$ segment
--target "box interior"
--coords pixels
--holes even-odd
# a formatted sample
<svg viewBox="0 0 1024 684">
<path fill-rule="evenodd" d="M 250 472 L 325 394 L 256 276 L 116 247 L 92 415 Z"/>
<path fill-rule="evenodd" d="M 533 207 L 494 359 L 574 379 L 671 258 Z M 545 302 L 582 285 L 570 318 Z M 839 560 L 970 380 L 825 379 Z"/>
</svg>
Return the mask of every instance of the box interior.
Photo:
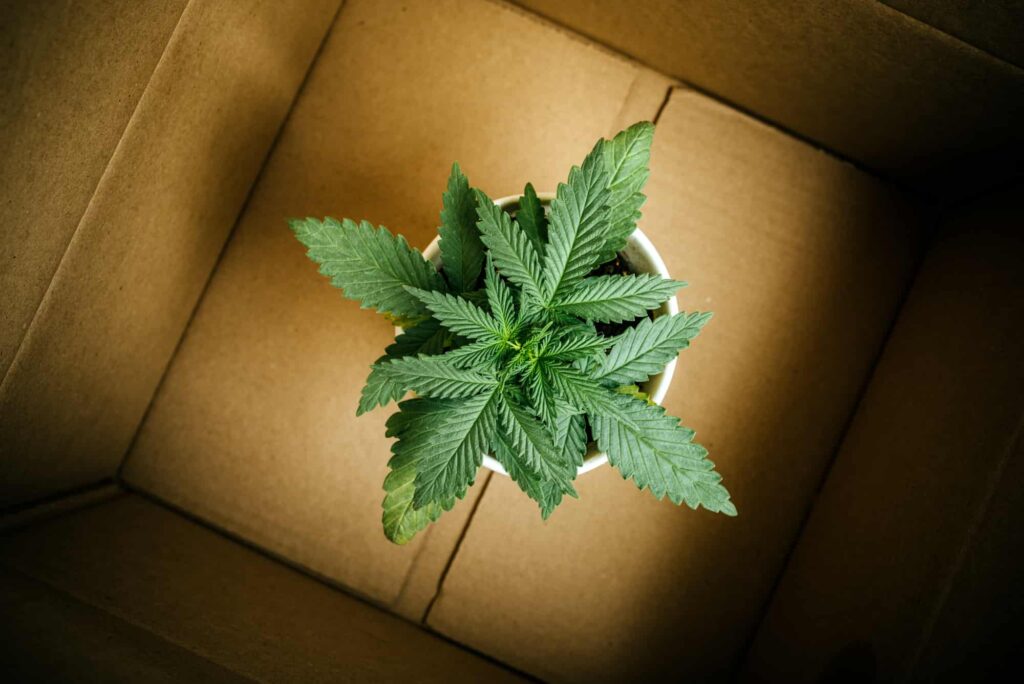
<svg viewBox="0 0 1024 684">
<path fill-rule="evenodd" d="M 858 668 L 882 679 L 935 676 L 1008 657 L 1023 597 L 999 592 L 1015 574 L 1022 504 L 1016 490 L 1024 399 L 1024 247 L 1019 210 L 1024 70 L 1004 25 L 1020 16 L 1012 3 L 994 2 L 992 12 L 961 12 L 949 2 L 720 3 L 445 0 L 430 2 L 303 0 L 290 6 L 191 0 L 126 10 L 116 2 L 88 2 L 65 27 L 55 6 L 5 8 L 4 110 L 4 224 L 0 355 L 0 501 L 6 510 L 0 556 L 11 629 L 3 657 L 28 673 L 57 633 L 66 635 L 48 673 L 57 678 L 83 664 L 100 681 L 136 669 L 152 680 L 475 678 L 613 681 L 628 675 L 809 681 L 840 668 Z M 714 310 L 717 317 L 681 360 L 665 406 L 699 432 L 741 512 L 730 520 L 656 501 L 606 466 L 582 477 L 579 492 L 545 523 L 506 477 L 482 473 L 464 501 L 405 548 L 386 542 L 378 521 L 388 450 L 384 410 L 354 418 L 366 370 L 393 336 L 390 323 L 340 296 L 308 261 L 283 220 L 290 216 L 351 216 L 389 227 L 422 249 L 436 233 L 441 191 L 453 160 L 490 196 L 516 195 L 527 181 L 551 191 L 596 140 L 643 118 L 658 123 L 642 227 L 686 288 L 678 294 L 682 310 Z"/>
</svg>

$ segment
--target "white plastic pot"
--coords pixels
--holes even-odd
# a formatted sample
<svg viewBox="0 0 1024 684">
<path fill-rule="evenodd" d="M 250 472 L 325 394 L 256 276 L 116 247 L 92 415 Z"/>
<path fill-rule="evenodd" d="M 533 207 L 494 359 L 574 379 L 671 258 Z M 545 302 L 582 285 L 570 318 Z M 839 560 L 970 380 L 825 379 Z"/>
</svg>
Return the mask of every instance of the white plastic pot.
<svg viewBox="0 0 1024 684">
<path fill-rule="evenodd" d="M 626 247 L 620 254 L 634 273 L 658 274 L 666 278 L 670 277 L 666 265 L 652 243 L 640 229 L 636 229 L 629 238 Z M 653 402 L 660 404 L 666 395 L 676 367 L 676 362 L 674 358 L 661 372 L 640 385 L 641 390 L 647 394 Z M 608 460 L 607 454 L 597 449 L 596 444 L 592 442 L 578 471 L 580 475 L 606 464 Z M 439 268 L 442 262 L 439 247 L 439 236 L 436 236 L 423 252 L 424 256 Z M 494 201 L 497 206 L 514 213 L 517 209 L 520 197 L 516 195 L 501 198 Z M 678 314 L 678 303 L 674 295 L 655 312 L 655 316 Z M 502 465 L 491 454 L 484 454 L 483 466 L 499 474 L 508 475 Z M 555 193 L 538 193 L 538 197 L 546 208 L 555 197 Z M 402 331 L 396 328 L 396 334 Z"/>
</svg>

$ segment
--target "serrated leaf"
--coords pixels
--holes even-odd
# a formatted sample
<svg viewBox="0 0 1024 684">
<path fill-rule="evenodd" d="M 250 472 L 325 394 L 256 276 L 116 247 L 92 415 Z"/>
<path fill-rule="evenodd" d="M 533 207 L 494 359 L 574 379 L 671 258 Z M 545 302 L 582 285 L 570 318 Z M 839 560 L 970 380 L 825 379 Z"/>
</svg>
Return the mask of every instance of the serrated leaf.
<svg viewBox="0 0 1024 684">
<path fill-rule="evenodd" d="M 551 361 L 557 361 L 568 362 L 592 356 L 609 348 L 614 344 L 616 338 L 608 338 L 597 335 L 589 335 L 577 334 L 551 343 L 539 353 L 541 358 Z"/>
<path fill-rule="evenodd" d="M 619 411 L 614 390 L 605 387 L 591 377 L 574 368 L 561 364 L 550 364 L 545 366 L 557 398 L 568 404 L 577 412 L 612 416 L 627 422 L 630 418 Z"/>
<path fill-rule="evenodd" d="M 707 450 L 692 441 L 693 431 L 679 426 L 679 419 L 666 415 L 663 408 L 620 394 L 616 398 L 621 410 L 631 418 L 627 423 L 604 415 L 591 415 L 591 422 L 598 446 L 608 454 L 610 462 L 627 478 L 633 479 L 640 489 L 648 488 L 656 498 L 660 499 L 667 495 L 675 504 L 685 503 L 693 509 L 700 505 L 712 511 L 736 516 L 736 509 L 729 499 L 729 493 L 721 484 L 721 477 L 714 469 L 714 465 L 707 457 Z"/>
<path fill-rule="evenodd" d="M 528 182 L 520 199 L 518 212 L 516 216 L 516 221 L 532 243 L 538 255 L 542 258 L 544 254 L 544 246 L 547 241 L 547 220 L 544 209 L 532 185 Z"/>
<path fill-rule="evenodd" d="M 307 255 L 320 265 L 320 273 L 331 278 L 332 285 L 342 289 L 344 296 L 361 302 L 362 308 L 374 308 L 381 313 L 410 318 L 425 316 L 427 311 L 424 305 L 403 288 L 409 286 L 425 290 L 445 290 L 445 284 L 433 265 L 417 250 L 410 247 L 404 237 L 393 235 L 383 227 L 377 228 L 365 221 L 358 224 L 348 218 L 340 222 L 329 217 L 322 221 L 312 218 L 290 220 L 289 224 L 296 236 L 308 248 Z"/>
<path fill-rule="evenodd" d="M 490 311 L 500 325 L 503 339 L 513 334 L 518 324 L 518 316 L 516 312 L 514 297 L 511 290 L 494 268 L 492 258 L 488 255 L 485 273 L 485 290 Z"/>
<path fill-rule="evenodd" d="M 525 409 L 509 398 L 504 392 L 498 401 L 498 414 L 501 427 L 510 440 L 510 444 L 532 470 L 540 472 L 546 462 L 554 462 L 559 458 L 552 436 L 544 425 Z"/>
<path fill-rule="evenodd" d="M 573 167 L 569 175 L 568 182 L 559 184 L 556 195 L 550 206 L 548 243 L 545 253 L 543 266 L 545 303 L 557 301 L 559 296 L 573 287 L 596 266 L 607 238 L 609 226 L 604 208 L 609 198 L 606 171 L 599 142 L 587 157 L 581 167 Z"/>
<path fill-rule="evenodd" d="M 378 406 L 384 406 L 391 401 L 398 401 L 405 393 L 405 388 L 389 377 L 380 367 L 383 362 L 400 358 L 422 354 L 432 355 L 441 353 L 448 334 L 435 319 L 428 319 L 400 333 L 392 344 L 385 348 L 385 354 L 376 360 L 362 390 L 359 405 L 357 409 L 357 416 L 362 414 Z"/>
<path fill-rule="evenodd" d="M 540 258 L 527 236 L 505 211 L 495 205 L 482 191 L 474 190 L 479 220 L 478 225 L 483 242 L 489 250 L 495 265 L 507 279 L 521 287 L 526 294 L 539 301 L 543 287 Z"/>
<path fill-rule="evenodd" d="M 435 502 L 442 502 L 453 496 L 461 498 L 465 495 L 466 488 L 472 484 L 496 428 L 498 390 L 496 386 L 486 392 L 459 402 L 436 427 L 422 435 L 404 434 L 404 439 L 424 449 L 424 456 L 419 462 L 414 487 L 413 503 L 417 509 Z"/>
<path fill-rule="evenodd" d="M 572 483 L 576 473 L 576 467 L 566 459 L 564 452 L 558 448 L 546 428 L 524 409 L 503 398 L 499 411 L 499 431 L 494 445 L 495 455 L 512 478 L 528 496 L 537 501 L 541 509 L 542 516 L 545 520 L 561 501 L 564 495 L 577 496 Z"/>
<path fill-rule="evenodd" d="M 673 295 L 684 283 L 649 274 L 635 275 L 611 275 L 586 278 L 571 291 L 567 292 L 552 303 L 552 308 L 584 319 L 607 323 L 630 321 L 646 314 L 648 310 L 654 309 Z"/>
<path fill-rule="evenodd" d="M 452 167 L 446 191 L 443 196 L 443 207 L 440 215 L 441 223 L 439 230 L 440 239 L 439 244 L 444 274 L 454 292 L 463 292 L 474 288 L 482 269 L 484 260 L 484 249 L 477 227 L 477 216 L 475 199 L 469 186 L 467 178 L 462 173 L 459 166 L 456 162 Z"/>
<path fill-rule="evenodd" d="M 398 412 L 388 419 L 388 436 L 395 436 L 400 439 L 392 445 L 393 456 L 389 461 L 389 474 L 385 477 L 382 521 L 386 537 L 394 543 L 405 544 L 430 523 L 436 521 L 443 512 L 452 508 L 456 499 L 452 497 L 417 509 L 413 505 L 416 473 L 424 453 L 429 450 L 430 440 L 425 436 L 443 422 L 456 405 L 450 400 L 415 398 L 400 403 Z M 410 442 L 402 439 L 407 432 L 417 436 Z"/>
<path fill-rule="evenodd" d="M 646 381 L 650 376 L 661 372 L 668 363 L 699 334 L 702 327 L 711 317 L 711 313 L 681 313 L 671 316 L 663 316 L 654 320 L 644 319 L 617 337 L 616 342 L 600 366 L 592 373 L 597 380 L 621 385 Z"/>
<path fill-rule="evenodd" d="M 640 122 L 617 134 L 612 140 L 602 142 L 603 158 L 608 176 L 609 197 L 607 210 L 609 223 L 606 239 L 599 258 L 599 264 L 609 260 L 625 247 L 629 236 L 634 231 L 641 216 L 640 210 L 646 199 L 642 191 L 649 175 L 648 167 L 654 130 L 654 125 L 649 122 Z"/>
<path fill-rule="evenodd" d="M 491 340 L 480 340 L 446 353 L 441 357 L 444 361 L 461 368 L 489 368 L 495 366 L 500 362 L 503 348 L 503 342 Z"/>
<path fill-rule="evenodd" d="M 446 361 L 444 357 L 419 355 L 406 357 L 385 362 L 380 367 L 382 372 L 394 382 L 425 397 L 444 398 L 463 398 L 482 393 L 489 393 L 498 383 L 493 374 L 482 373 L 458 367 Z"/>
<path fill-rule="evenodd" d="M 564 460 L 576 467 L 582 466 L 587 450 L 587 444 L 585 424 L 585 418 L 583 414 L 576 414 L 568 410 L 563 409 L 559 414 L 556 423 L 555 445 L 562 454 Z"/>
<path fill-rule="evenodd" d="M 431 292 L 409 288 L 409 292 L 420 300 L 448 330 L 474 340 L 493 340 L 501 338 L 501 325 L 492 315 L 462 297 L 440 292 Z"/>
</svg>

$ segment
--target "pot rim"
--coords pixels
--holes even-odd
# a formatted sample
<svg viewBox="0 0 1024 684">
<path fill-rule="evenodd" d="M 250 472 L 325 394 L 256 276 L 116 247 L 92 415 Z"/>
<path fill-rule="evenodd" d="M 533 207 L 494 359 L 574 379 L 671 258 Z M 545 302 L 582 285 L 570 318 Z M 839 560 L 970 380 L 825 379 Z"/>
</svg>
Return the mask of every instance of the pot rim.
<svg viewBox="0 0 1024 684">
<path fill-rule="evenodd" d="M 654 245 L 641 229 L 636 228 L 627 241 L 627 250 L 632 244 L 649 261 L 652 268 L 640 272 L 657 274 L 667 278 L 671 277 L 663 260 Z M 660 405 L 666 395 L 674 375 L 677 359 L 672 359 L 662 371 L 641 385 L 653 402 Z M 607 454 L 596 447 L 596 443 L 590 443 L 582 465 L 578 467 L 577 476 L 584 474 L 608 463 Z M 439 235 L 437 235 L 421 253 L 436 266 L 440 265 Z M 483 457 L 483 466 L 496 473 L 508 476 L 507 470 L 490 454 L 485 453 Z M 677 299 L 674 295 L 663 304 L 658 315 L 673 315 L 679 312 Z M 495 199 L 494 204 L 504 209 L 519 202 L 519 194 Z M 539 200 L 546 205 L 555 198 L 555 192 L 536 193 Z M 400 333 L 402 329 L 396 326 L 396 334 Z"/>
</svg>

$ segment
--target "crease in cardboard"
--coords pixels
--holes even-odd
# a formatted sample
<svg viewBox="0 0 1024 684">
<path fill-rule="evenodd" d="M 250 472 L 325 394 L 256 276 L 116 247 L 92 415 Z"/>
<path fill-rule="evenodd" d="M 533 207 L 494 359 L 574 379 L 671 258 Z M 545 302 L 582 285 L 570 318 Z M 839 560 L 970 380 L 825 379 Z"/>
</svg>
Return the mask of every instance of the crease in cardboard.
<svg viewBox="0 0 1024 684">
<path fill-rule="evenodd" d="M 911 652 L 906 670 L 908 682 L 917 679 L 917 670 L 920 662 L 932 639 L 933 635 L 957 580 L 992 508 L 995 496 L 1011 459 L 1021 450 L 1021 445 L 1024 440 L 1024 411 L 1021 416 L 1003 452 L 1002 456 L 990 475 L 987 490 L 976 510 L 960 548 L 953 559 L 939 590 L 936 594 L 933 606 L 927 617 L 918 641 Z"/>
<path fill-rule="evenodd" d="M 53 288 L 70 251 L 79 236 L 79 231 L 89 214 L 95 200 L 109 175 L 112 167 L 119 154 L 125 139 L 135 124 L 139 112 L 146 100 L 156 74 L 180 28 L 181 22 L 193 0 L 187 0 L 153 69 L 150 73 L 146 83 L 101 173 L 85 207 L 68 239 L 46 287 L 7 365 L 0 380 L 0 407 L 6 392 L 9 377 L 20 363 L 23 349 L 35 330 L 37 319 L 51 297 Z"/>
<path fill-rule="evenodd" d="M 346 0 L 339 0 L 338 6 L 298 86 L 266 152 L 246 195 L 236 214 L 231 227 L 207 276 L 201 291 L 194 304 L 172 352 L 168 357 L 143 413 L 136 426 L 130 441 L 117 468 L 115 480 L 123 484 L 123 472 L 136 444 L 141 430 L 149 416 L 156 398 L 160 392 L 172 364 L 186 338 L 205 297 L 215 274 L 222 261 L 241 219 L 248 207 L 254 192 L 262 179 L 268 161 L 274 153 L 283 132 L 298 100 L 306 86 L 310 75 L 326 44 L 337 22 L 338 16 L 342 10 Z M 190 4 L 195 0 L 188 0 Z"/>
<path fill-rule="evenodd" d="M 481 491 L 475 501 L 467 519 L 461 530 L 459 535 L 437 580 L 435 591 L 420 616 L 419 622 L 427 624 L 430 613 L 443 589 L 444 582 L 459 551 L 476 514 L 480 504 L 486 494 L 487 488 L 493 478 L 498 475 L 492 472 L 488 472 Z"/>
</svg>

